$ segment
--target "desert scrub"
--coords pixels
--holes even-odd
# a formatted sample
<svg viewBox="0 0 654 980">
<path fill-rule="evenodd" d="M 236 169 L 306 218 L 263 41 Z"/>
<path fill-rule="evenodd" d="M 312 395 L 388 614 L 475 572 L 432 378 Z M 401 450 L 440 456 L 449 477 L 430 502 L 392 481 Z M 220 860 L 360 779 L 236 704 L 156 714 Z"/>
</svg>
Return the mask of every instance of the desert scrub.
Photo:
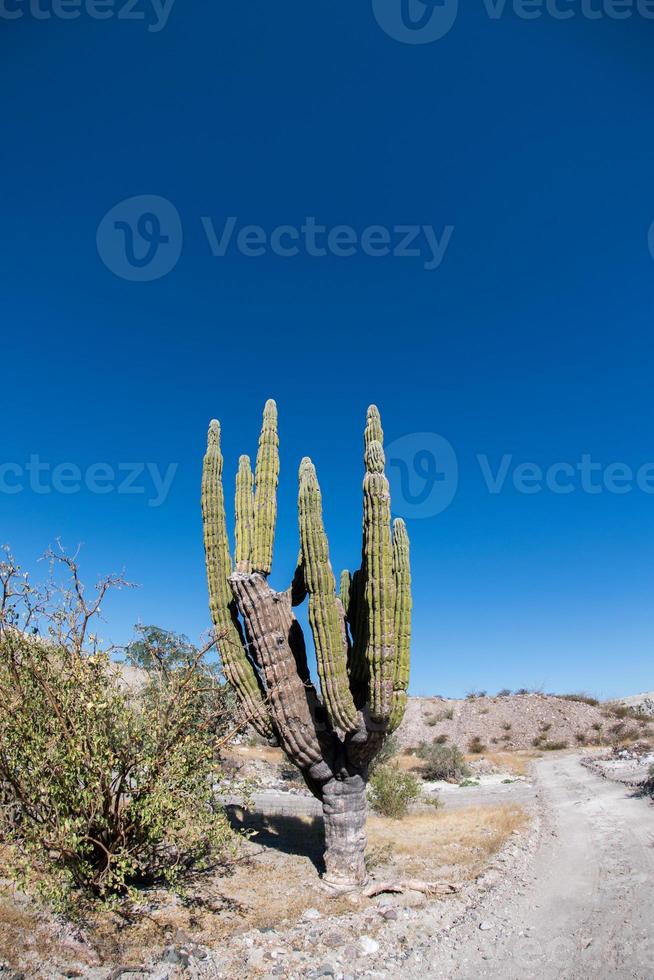
<svg viewBox="0 0 654 980">
<path fill-rule="evenodd" d="M 204 661 L 205 651 L 198 651 L 172 668 L 156 663 L 130 688 L 121 670 L 85 631 L 96 603 L 86 599 L 74 564 L 66 561 L 74 582 L 54 599 L 49 590 L 45 607 L 39 599 L 39 635 L 28 635 L 13 626 L 13 612 L 0 617 L 0 784 L 4 785 L 5 805 L 0 808 L 0 839 L 4 843 L 4 866 L 24 890 L 37 893 L 60 908 L 78 907 L 87 899 L 114 900 L 133 895 L 136 885 L 160 880 L 179 886 L 187 873 L 227 855 L 235 840 L 214 792 L 220 776 L 216 746 L 228 723 L 223 685 Z M 0 582 L 5 583 L 8 573 L 7 562 L 0 563 Z M 35 593 L 26 597 L 29 609 Z"/>
<path fill-rule="evenodd" d="M 379 751 L 372 761 L 369 767 L 369 772 L 372 773 L 381 766 L 389 763 L 397 756 L 400 751 L 400 744 L 395 734 L 391 734 L 386 737 Z"/>
<path fill-rule="evenodd" d="M 386 764 L 376 768 L 370 778 L 369 787 L 369 800 L 372 807 L 378 814 L 392 818 L 399 819 L 407 813 L 409 806 L 417 800 L 421 794 L 420 784 L 417 778 L 410 773 L 404 772 L 392 765 Z"/>
<path fill-rule="evenodd" d="M 470 771 L 466 763 L 462 751 L 455 745 L 447 745 L 435 744 L 429 745 L 423 744 L 418 751 L 420 758 L 424 760 L 425 764 L 422 770 L 422 776 L 428 780 L 441 780 L 456 781 L 468 775 Z"/>
<path fill-rule="evenodd" d="M 486 746 L 481 740 L 479 736 L 474 736 L 470 741 L 468 745 L 468 751 L 473 754 L 482 754 L 486 750 Z"/>
</svg>

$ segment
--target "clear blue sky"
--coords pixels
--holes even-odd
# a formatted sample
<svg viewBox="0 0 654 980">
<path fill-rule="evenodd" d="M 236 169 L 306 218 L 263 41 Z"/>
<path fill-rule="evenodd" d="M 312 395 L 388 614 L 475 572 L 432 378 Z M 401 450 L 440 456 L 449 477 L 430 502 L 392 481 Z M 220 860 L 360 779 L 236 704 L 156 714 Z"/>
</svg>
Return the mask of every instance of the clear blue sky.
<svg viewBox="0 0 654 980">
<path fill-rule="evenodd" d="M 401 44 L 378 27 L 369 0 L 226 3 L 177 1 L 163 30 L 149 33 L 143 21 L 21 18 L 0 21 L 3 104 L 1 262 L 3 461 L 23 467 L 33 453 L 50 465 L 149 462 L 179 465 L 165 504 L 150 508 L 147 494 L 0 492 L 0 534 L 29 568 L 58 534 L 70 547 L 83 540 L 86 577 L 121 568 L 142 588 L 108 602 L 105 634 L 122 641 L 139 618 L 198 637 L 208 624 L 199 506 L 199 479 L 208 419 L 221 418 L 229 483 L 241 451 L 255 452 L 261 406 L 268 396 L 279 401 L 282 462 L 274 583 L 288 583 L 297 546 L 296 471 L 301 455 L 313 456 L 322 486 L 334 567 L 356 565 L 360 546 L 361 431 L 367 404 L 380 404 L 388 442 L 412 433 L 438 432 L 452 444 L 460 468 L 457 494 L 441 514 L 408 520 L 416 584 L 412 692 L 457 695 L 470 689 L 543 685 L 549 690 L 588 689 L 606 696 L 653 688 L 654 498 L 651 493 L 518 493 L 509 474 L 501 493 L 489 494 L 476 456 L 486 454 L 494 471 L 505 453 L 518 463 L 624 462 L 635 469 L 653 460 L 652 389 L 654 266 L 647 234 L 654 219 L 653 20 L 522 20 L 509 10 L 493 21 L 480 3 L 464 3 L 452 31 L 433 44 Z M 211 254 L 200 217 L 222 224 L 231 215 L 269 230 L 314 216 L 326 225 L 455 227 L 441 266 L 428 272 L 420 259 L 405 257 Z M 113 274 L 97 253 L 96 232 L 105 213 L 135 195 L 159 195 L 175 205 L 183 230 L 183 248 L 174 269 L 154 282 L 130 281 Z"/>
</svg>

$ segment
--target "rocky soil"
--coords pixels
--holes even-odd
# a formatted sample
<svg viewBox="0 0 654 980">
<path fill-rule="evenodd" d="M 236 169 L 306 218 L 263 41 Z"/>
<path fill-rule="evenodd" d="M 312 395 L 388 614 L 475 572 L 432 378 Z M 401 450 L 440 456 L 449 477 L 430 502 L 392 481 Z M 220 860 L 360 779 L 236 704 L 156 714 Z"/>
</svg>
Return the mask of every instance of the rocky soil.
<svg viewBox="0 0 654 980">
<path fill-rule="evenodd" d="M 537 740 L 540 748 L 546 749 L 564 743 L 569 747 L 618 739 L 647 737 L 654 734 L 654 717 L 650 725 L 647 720 L 616 716 L 614 706 L 610 704 L 595 705 L 566 697 L 532 693 L 500 697 L 476 697 L 463 700 L 436 698 L 409 698 L 406 715 L 397 733 L 401 746 L 410 747 L 441 737 L 468 751 L 475 738 L 489 750 L 531 748 Z"/>
</svg>

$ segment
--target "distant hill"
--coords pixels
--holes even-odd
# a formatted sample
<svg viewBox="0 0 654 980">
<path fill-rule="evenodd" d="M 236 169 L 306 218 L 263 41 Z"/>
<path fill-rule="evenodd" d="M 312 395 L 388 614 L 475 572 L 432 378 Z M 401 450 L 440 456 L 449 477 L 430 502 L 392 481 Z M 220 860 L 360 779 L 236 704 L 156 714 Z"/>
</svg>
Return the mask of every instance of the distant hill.
<svg viewBox="0 0 654 980">
<path fill-rule="evenodd" d="M 488 749 L 507 749 L 548 748 L 620 741 L 654 736 L 654 716 L 650 725 L 647 720 L 637 716 L 639 700 L 632 706 L 625 703 L 601 703 L 582 695 L 555 696 L 535 693 L 494 696 L 481 696 L 458 700 L 410 697 L 405 716 L 397 734 L 400 744 L 405 748 L 436 740 L 456 744 L 466 751 L 475 738 Z"/>
</svg>

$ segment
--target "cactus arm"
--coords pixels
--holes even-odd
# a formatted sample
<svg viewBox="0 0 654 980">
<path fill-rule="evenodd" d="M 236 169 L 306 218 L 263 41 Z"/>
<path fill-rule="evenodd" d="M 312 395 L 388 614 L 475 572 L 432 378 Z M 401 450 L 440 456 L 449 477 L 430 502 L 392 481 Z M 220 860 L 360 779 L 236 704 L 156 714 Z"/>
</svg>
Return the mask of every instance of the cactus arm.
<svg viewBox="0 0 654 980">
<path fill-rule="evenodd" d="M 311 779 L 321 782 L 331 777 L 331 769 L 323 760 L 326 744 L 333 740 L 332 732 L 325 730 L 322 743 L 318 735 L 318 726 L 325 729 L 316 692 L 300 675 L 297 662 L 302 660 L 302 652 L 297 646 L 302 632 L 292 612 L 289 592 L 278 593 L 272 590 L 263 575 L 256 573 L 248 575 L 237 572 L 231 576 L 230 583 L 258 662 L 262 665 L 268 691 L 271 712 L 282 747 L 299 768 L 308 770 Z"/>
<path fill-rule="evenodd" d="M 250 461 L 247 455 L 242 455 L 239 460 L 239 466 L 236 479 L 235 510 L 235 565 L 237 571 L 248 572 L 252 571 L 252 549 L 254 526 L 253 476 Z"/>
<path fill-rule="evenodd" d="M 206 567 L 211 615 L 218 641 L 218 647 L 226 679 L 234 688 L 246 715 L 258 732 L 265 737 L 270 737 L 273 733 L 261 683 L 253 665 L 248 658 L 228 580 L 231 573 L 231 561 L 226 526 L 222 477 L 223 460 L 220 448 L 220 424 L 214 420 L 209 427 L 207 451 L 204 460 L 202 480 L 202 506 Z"/>
<path fill-rule="evenodd" d="M 392 706 L 389 727 L 389 731 L 394 731 L 400 724 L 406 707 L 410 664 L 411 616 L 412 608 L 409 540 L 404 521 L 397 518 L 393 525 L 393 572 L 396 590 L 394 620 L 395 640 L 396 648 Z"/>
<path fill-rule="evenodd" d="M 358 726 L 357 713 L 350 689 L 347 668 L 348 647 L 343 609 L 335 590 L 335 580 L 329 559 L 328 541 L 323 524 L 321 495 L 314 466 L 306 457 L 300 464 L 298 506 L 301 544 L 306 586 L 309 596 L 309 619 L 313 635 L 323 700 L 333 727 L 344 732 L 354 732 Z"/>
<path fill-rule="evenodd" d="M 393 564 L 389 485 L 384 473 L 385 456 L 381 443 L 373 439 L 368 444 L 365 454 L 366 474 L 364 480 L 364 548 L 366 573 L 365 588 L 365 604 L 367 612 L 368 633 L 366 647 L 366 660 L 370 671 L 369 694 L 370 719 L 376 724 L 384 726 L 389 720 L 392 703 L 395 662 L 395 638 L 394 621 L 396 588 L 393 573 Z"/>
<path fill-rule="evenodd" d="M 383 446 L 384 439 L 381 418 L 378 408 L 374 405 L 370 405 L 367 411 L 366 422 L 364 433 L 364 447 L 367 451 L 372 442 L 378 442 Z"/>
<path fill-rule="evenodd" d="M 351 598 L 352 580 L 352 576 L 348 570 L 343 570 L 340 575 L 339 592 L 339 596 L 347 620 L 349 621 L 349 615 Z"/>
<path fill-rule="evenodd" d="M 255 476 L 256 488 L 254 500 L 254 536 L 252 552 L 252 570 L 269 576 L 272 566 L 272 558 L 276 519 L 276 497 L 279 475 L 279 441 L 277 431 L 277 406 L 271 398 L 265 405 L 257 455 Z"/>
</svg>

